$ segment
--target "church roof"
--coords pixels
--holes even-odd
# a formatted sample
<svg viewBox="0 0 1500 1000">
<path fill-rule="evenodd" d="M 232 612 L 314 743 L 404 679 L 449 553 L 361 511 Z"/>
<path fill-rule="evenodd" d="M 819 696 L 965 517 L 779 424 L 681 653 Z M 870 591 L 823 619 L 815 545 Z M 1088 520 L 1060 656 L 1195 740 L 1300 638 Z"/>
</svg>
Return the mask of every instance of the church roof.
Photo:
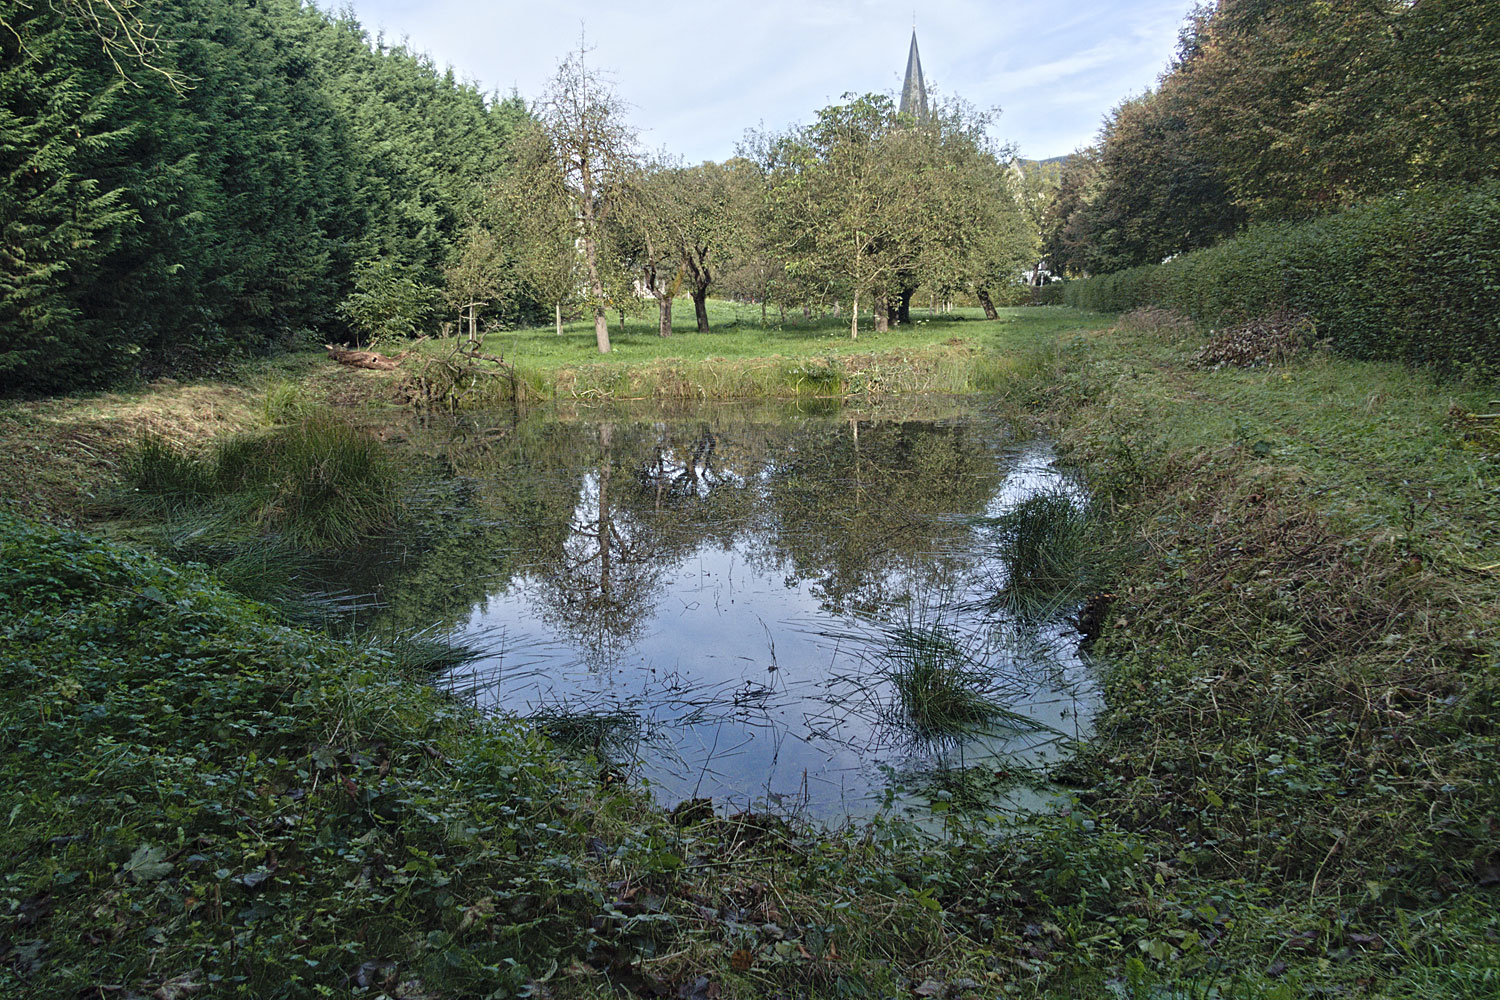
<svg viewBox="0 0 1500 1000">
<path fill-rule="evenodd" d="M 928 105 L 927 92 L 921 66 L 915 30 L 913 30 L 905 76 L 899 107 L 900 113 L 908 113 L 920 118 L 925 118 L 928 113 Z"/>
</svg>

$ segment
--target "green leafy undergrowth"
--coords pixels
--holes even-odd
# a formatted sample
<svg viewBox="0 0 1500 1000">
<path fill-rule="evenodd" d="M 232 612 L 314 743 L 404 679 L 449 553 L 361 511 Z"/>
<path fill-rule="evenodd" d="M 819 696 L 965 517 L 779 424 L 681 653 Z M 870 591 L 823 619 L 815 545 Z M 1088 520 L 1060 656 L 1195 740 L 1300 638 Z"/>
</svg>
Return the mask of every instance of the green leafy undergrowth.
<svg viewBox="0 0 1500 1000">
<path fill-rule="evenodd" d="M 475 726 L 463 711 L 397 675 L 378 657 L 268 622 L 268 614 L 205 581 L 135 553 L 6 518 L 0 593 L 4 739 L 0 757 L 11 803 L 0 848 L 12 862 L 0 892 L 6 897 L 0 977 L 60 996 L 103 983 L 130 986 L 184 977 L 201 985 L 219 983 L 256 996 L 302 995 L 312 983 L 343 983 L 388 967 L 452 983 L 519 984 L 577 933 L 570 912 L 597 890 L 568 857 L 580 830 L 559 792 L 577 778 L 517 735 Z"/>
</svg>

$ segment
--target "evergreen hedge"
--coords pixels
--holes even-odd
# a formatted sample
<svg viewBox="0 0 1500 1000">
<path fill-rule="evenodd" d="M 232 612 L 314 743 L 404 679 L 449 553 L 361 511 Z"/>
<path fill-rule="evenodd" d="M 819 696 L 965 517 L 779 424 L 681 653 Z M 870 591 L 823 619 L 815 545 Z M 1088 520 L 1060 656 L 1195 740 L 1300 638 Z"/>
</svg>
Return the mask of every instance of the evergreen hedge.
<svg viewBox="0 0 1500 1000">
<path fill-rule="evenodd" d="M 1151 304 L 1180 311 L 1206 326 L 1235 323 L 1286 308 L 1309 315 L 1337 351 L 1354 357 L 1405 361 L 1500 372 L 1500 180 L 1469 187 L 1396 195 L 1307 222 L 1262 225 L 1210 248 L 1183 255 L 1162 264 L 1137 267 L 1066 284 L 1065 304 L 1095 311 L 1120 311 Z"/>
</svg>

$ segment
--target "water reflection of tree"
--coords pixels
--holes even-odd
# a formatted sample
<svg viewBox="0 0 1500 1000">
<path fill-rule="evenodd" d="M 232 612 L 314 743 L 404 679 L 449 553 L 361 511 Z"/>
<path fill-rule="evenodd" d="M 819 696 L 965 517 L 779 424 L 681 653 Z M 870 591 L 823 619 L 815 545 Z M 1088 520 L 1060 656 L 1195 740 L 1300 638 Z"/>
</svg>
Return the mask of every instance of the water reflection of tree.
<svg viewBox="0 0 1500 1000">
<path fill-rule="evenodd" d="M 792 446 L 774 458 L 767 477 L 766 557 L 787 574 L 789 585 L 809 580 L 830 611 L 873 611 L 917 594 L 943 589 L 970 567 L 969 527 L 962 515 L 981 515 L 1004 477 L 982 429 L 966 424 L 871 422 L 852 420 L 807 428 Z"/>
<path fill-rule="evenodd" d="M 621 480 L 628 476 L 615 445 L 615 426 L 605 422 L 596 429 L 599 449 L 594 469 L 585 476 L 566 538 L 556 553 L 538 568 L 544 619 L 570 636 L 584 651 L 590 663 L 607 664 L 637 640 L 654 607 L 661 571 L 656 526 L 651 520 L 634 517 L 620 504 Z"/>
<path fill-rule="evenodd" d="M 608 662 L 638 640 L 661 595 L 663 575 L 703 546 L 740 550 L 761 569 L 786 575 L 790 585 L 810 580 L 831 610 L 880 608 L 911 590 L 930 590 L 966 567 L 970 527 L 948 514 L 981 513 L 1003 478 L 982 426 L 805 418 L 787 422 L 740 418 L 725 412 L 710 420 L 605 421 L 595 424 L 546 418 L 491 425 L 463 421 L 405 426 L 403 447 L 413 459 L 431 463 L 414 518 L 405 531 L 346 578 L 346 585 L 382 592 L 392 624 L 411 628 L 460 622 L 483 600 L 524 578 L 534 584 L 541 615 L 596 662 Z"/>
<path fill-rule="evenodd" d="M 561 548 L 580 487 L 583 448 L 578 442 L 582 428 L 547 421 L 514 422 L 425 416 L 388 432 L 416 483 L 401 530 L 330 573 L 337 587 L 376 598 L 381 625 L 398 631 L 453 626 L 467 619 L 473 607 L 504 588 L 540 554 Z M 528 465 L 542 474 L 519 474 Z"/>
</svg>

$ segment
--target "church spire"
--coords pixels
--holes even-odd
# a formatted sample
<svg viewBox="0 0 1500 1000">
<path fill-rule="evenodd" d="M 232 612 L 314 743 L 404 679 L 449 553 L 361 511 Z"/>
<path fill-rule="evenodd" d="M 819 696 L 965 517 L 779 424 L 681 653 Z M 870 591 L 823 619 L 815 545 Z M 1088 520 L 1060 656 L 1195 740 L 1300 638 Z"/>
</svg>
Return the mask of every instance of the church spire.
<svg viewBox="0 0 1500 1000">
<path fill-rule="evenodd" d="M 912 34 L 907 67 L 898 111 L 904 114 L 910 114 L 920 119 L 926 118 L 928 114 L 927 92 L 922 72 L 915 30 L 914 26 Z"/>
</svg>

